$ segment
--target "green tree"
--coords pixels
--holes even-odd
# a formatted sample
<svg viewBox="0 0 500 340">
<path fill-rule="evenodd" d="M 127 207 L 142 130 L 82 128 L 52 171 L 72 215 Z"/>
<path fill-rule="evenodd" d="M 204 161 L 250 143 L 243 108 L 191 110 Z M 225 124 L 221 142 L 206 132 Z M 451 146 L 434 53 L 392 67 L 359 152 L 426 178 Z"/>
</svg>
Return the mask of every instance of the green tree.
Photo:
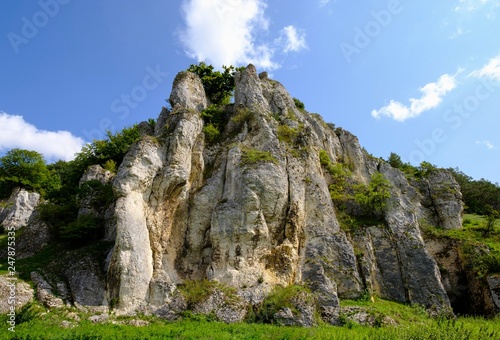
<svg viewBox="0 0 500 340">
<path fill-rule="evenodd" d="M 204 87 L 207 97 L 212 104 L 220 105 L 221 104 L 228 104 L 233 92 L 235 85 L 234 76 L 236 71 L 242 69 L 231 66 L 222 66 L 223 72 L 214 70 L 214 66 L 201 62 L 197 65 L 191 64 L 187 71 L 197 74 L 200 78 Z"/>
<path fill-rule="evenodd" d="M 0 158 L 0 197 L 4 198 L 9 196 L 15 187 L 23 188 L 27 190 L 36 191 L 43 195 L 45 194 L 47 189 L 51 189 L 59 186 L 59 180 L 47 167 L 44 159 L 42 155 L 35 151 L 24 150 L 16 148 L 11 150 L 4 156 Z"/>
<path fill-rule="evenodd" d="M 371 180 L 368 186 L 362 185 L 356 186 L 355 190 L 356 192 L 355 197 L 355 201 L 362 206 L 362 207 L 366 215 L 379 215 L 385 208 L 387 199 L 390 198 L 390 192 L 389 190 L 391 185 L 389 181 L 380 172 L 376 172 L 371 175 Z"/>
<path fill-rule="evenodd" d="M 465 204 L 465 212 L 482 215 L 488 215 L 489 211 L 488 206 L 497 211 L 500 211 L 500 187 L 496 184 L 484 179 L 476 180 L 462 172 L 458 168 L 452 169 L 448 169 L 460 186 Z"/>
<path fill-rule="evenodd" d="M 391 166 L 395 168 L 402 169 L 404 165 L 403 160 L 402 162 L 401 158 L 398 154 L 391 152 L 388 158 L 388 162 Z"/>
</svg>

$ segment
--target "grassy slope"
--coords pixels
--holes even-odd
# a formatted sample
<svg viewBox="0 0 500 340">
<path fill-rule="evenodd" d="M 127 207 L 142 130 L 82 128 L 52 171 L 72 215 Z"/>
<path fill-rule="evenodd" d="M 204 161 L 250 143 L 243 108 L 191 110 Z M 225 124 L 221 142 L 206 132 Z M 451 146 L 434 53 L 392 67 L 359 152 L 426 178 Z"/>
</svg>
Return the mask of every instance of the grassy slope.
<svg viewBox="0 0 500 340">
<path fill-rule="evenodd" d="M 157 339 L 171 338 L 176 339 L 444 339 L 500 339 L 500 319 L 490 320 L 479 318 L 460 318 L 453 320 L 438 320 L 429 318 L 423 309 L 417 306 L 409 306 L 377 299 L 375 303 L 358 301 L 342 301 L 343 306 L 362 306 L 375 315 L 389 316 L 396 322 L 396 326 L 386 326 L 379 328 L 364 327 L 350 322 L 342 327 L 336 327 L 324 325 L 311 329 L 242 323 L 229 325 L 217 322 L 208 322 L 205 317 L 193 317 L 172 323 L 152 318 L 147 318 L 150 323 L 148 327 L 138 327 L 111 323 L 94 325 L 87 319 L 89 315 L 81 314 L 81 322 L 74 329 L 64 329 L 60 327 L 62 320 L 71 321 L 66 311 L 51 311 L 47 313 L 42 308 L 35 305 L 19 314 L 15 334 L 8 332 L 4 315 L 0 317 L 0 322 L 4 328 L 0 334 L 0 338 L 25 339 Z M 485 237 L 482 228 L 484 221 L 482 217 L 474 215 L 464 215 L 464 229 L 447 231 L 432 228 L 431 233 L 437 236 L 484 244 L 493 250 L 500 250 L 500 227 Z M 33 258 L 19 261 L 20 275 L 24 276 L 32 270 L 44 266 L 62 250 L 49 247 Z M 118 318 L 114 321 L 124 322 L 127 320 Z"/>
<path fill-rule="evenodd" d="M 83 321 L 76 327 L 72 329 L 64 329 L 59 326 L 62 320 L 70 320 L 63 311 L 53 311 L 44 315 L 29 312 L 20 316 L 27 321 L 17 325 L 15 335 L 8 332 L 0 332 L 0 338 L 23 339 L 161 339 L 169 338 L 174 339 L 356 339 L 490 339 L 500 339 L 500 319 L 494 320 L 488 320 L 477 318 L 460 318 L 456 320 L 436 320 L 428 318 L 422 309 L 377 299 L 376 303 L 347 301 L 345 305 L 354 305 L 367 307 L 371 311 L 382 313 L 391 317 L 397 322 L 397 326 L 387 326 L 379 328 L 372 328 L 352 324 L 342 327 L 328 326 L 324 325 L 314 328 L 283 327 L 259 324 L 228 324 L 207 321 L 202 318 L 198 320 L 192 318 L 177 322 L 169 323 L 156 319 L 148 318 L 150 325 L 145 327 L 115 324 L 93 324 L 89 321 Z M 115 322 L 126 322 L 126 318 L 118 318 Z M 86 320 L 86 316 L 82 314 L 82 320 Z"/>
</svg>

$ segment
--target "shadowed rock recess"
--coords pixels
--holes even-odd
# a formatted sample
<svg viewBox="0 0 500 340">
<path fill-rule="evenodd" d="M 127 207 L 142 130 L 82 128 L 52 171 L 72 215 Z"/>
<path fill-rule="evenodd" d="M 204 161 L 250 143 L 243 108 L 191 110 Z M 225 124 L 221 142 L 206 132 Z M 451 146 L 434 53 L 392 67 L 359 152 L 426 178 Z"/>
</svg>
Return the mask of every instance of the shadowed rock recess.
<svg viewBox="0 0 500 340">
<path fill-rule="evenodd" d="M 269 79 L 265 73 L 258 75 L 254 66 L 250 65 L 235 74 L 234 102 L 222 108 L 223 122 L 218 142 L 206 143 L 201 112 L 210 105 L 199 77 L 192 73 L 180 72 L 175 79 L 170 99 L 172 110 L 163 109 L 152 132 L 147 133 L 129 150 L 112 181 L 117 200 L 113 204 L 106 233 L 108 240 L 114 236 L 114 245 L 104 264 L 97 265 L 97 272 L 105 268 L 104 276 L 88 274 L 98 291 L 91 297 L 72 296 L 81 306 L 92 299 L 90 305 L 110 305 L 117 313 L 128 314 L 140 311 L 174 319 L 186 308 L 201 313 L 214 313 L 220 321 L 241 321 L 278 286 L 303 285 L 305 290 L 295 295 L 291 304 L 276 311 L 275 319 L 282 324 L 313 325 L 317 316 L 330 323 L 337 323 L 340 299 L 353 299 L 368 294 L 400 302 L 420 304 L 438 310 L 449 310 L 450 301 L 437 264 L 427 249 L 420 229 L 423 223 L 449 229 L 462 227 L 462 197 L 458 184 L 446 170 L 437 170 L 418 180 L 410 179 L 384 161 L 370 155 L 360 146 L 356 137 L 344 130 L 325 123 L 320 116 L 296 107 L 293 99 L 279 82 Z M 342 204 L 332 199 L 330 191 L 339 185 L 334 173 L 320 159 L 320 154 L 330 159 L 329 167 L 341 164 L 348 174 L 346 181 L 354 185 L 369 184 L 373 174 L 380 172 L 389 183 L 390 197 L 386 199 L 383 209 L 367 219 L 352 202 Z M 190 283 L 200 281 L 209 287 L 205 298 L 195 302 L 185 292 Z"/>
</svg>

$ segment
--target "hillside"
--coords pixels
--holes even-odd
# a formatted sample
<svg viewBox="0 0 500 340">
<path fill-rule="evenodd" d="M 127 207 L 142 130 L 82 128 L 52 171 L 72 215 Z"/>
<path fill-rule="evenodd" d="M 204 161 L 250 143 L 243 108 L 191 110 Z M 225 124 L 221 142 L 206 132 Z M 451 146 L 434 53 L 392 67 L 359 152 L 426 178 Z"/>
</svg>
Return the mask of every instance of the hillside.
<svg viewBox="0 0 500 340">
<path fill-rule="evenodd" d="M 76 185 L 61 185 L 41 198 L 24 190 L 17 190 L 1 205 L 0 220 L 7 231 L 16 231 L 16 266 L 20 279 L 33 283 L 37 301 L 52 309 L 74 306 L 106 315 L 131 315 L 143 313 L 171 320 L 179 319 L 187 310 L 227 322 L 247 320 L 292 325 L 312 326 L 322 322 L 342 324 L 342 300 L 380 298 L 406 304 L 421 305 L 433 315 L 449 316 L 453 313 L 495 315 L 500 311 L 499 240 L 494 227 L 486 237 L 464 238 L 472 229 L 464 228 L 462 192 L 451 171 L 424 166 L 410 174 L 370 155 L 349 132 L 324 122 L 318 114 L 309 113 L 276 81 L 250 66 L 236 70 L 228 78 L 234 87 L 234 103 L 215 98 L 207 90 L 206 80 L 191 72 L 180 72 L 175 79 L 170 97 L 171 109 L 163 108 L 157 120 L 141 123 L 136 130 L 118 135 L 131 146 L 108 159 L 97 157 L 95 151 L 101 152 L 108 144 L 98 145 L 76 160 L 85 173 Z M 65 209 L 70 197 L 76 201 L 69 214 Z M 74 216 L 61 223 L 63 216 Z"/>
</svg>

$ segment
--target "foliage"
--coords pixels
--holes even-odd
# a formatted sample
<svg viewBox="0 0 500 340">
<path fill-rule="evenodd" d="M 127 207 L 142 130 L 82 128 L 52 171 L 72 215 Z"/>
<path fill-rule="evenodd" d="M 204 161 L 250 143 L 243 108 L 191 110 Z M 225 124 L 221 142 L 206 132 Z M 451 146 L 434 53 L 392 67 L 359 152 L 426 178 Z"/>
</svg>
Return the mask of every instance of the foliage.
<svg viewBox="0 0 500 340">
<path fill-rule="evenodd" d="M 423 221 L 419 221 L 420 226 L 426 238 L 437 239 L 444 238 L 454 240 L 458 243 L 467 267 L 475 273 L 477 277 L 481 278 L 490 273 L 500 273 L 500 232 L 496 229 L 489 233 L 485 233 L 485 225 L 487 222 L 487 218 L 481 216 L 468 214 L 464 216 L 464 224 L 462 229 L 457 229 L 447 230 L 429 225 Z"/>
<path fill-rule="evenodd" d="M 205 279 L 201 280 L 186 280 L 183 284 L 178 286 L 181 293 L 187 301 L 188 308 L 194 308 L 198 304 L 203 302 L 209 298 L 216 290 L 220 291 L 224 294 L 224 298 L 227 303 L 236 303 L 240 301 L 240 299 L 236 294 L 236 289 L 232 287 L 227 286 L 218 282 Z"/>
<path fill-rule="evenodd" d="M 200 78 L 205 90 L 207 97 L 212 104 L 220 105 L 221 104 L 228 104 L 235 85 L 234 76 L 236 71 L 241 69 L 233 66 L 222 66 L 223 72 L 214 70 L 214 66 L 201 62 L 197 65 L 191 64 L 187 71 L 197 74 Z"/>
<path fill-rule="evenodd" d="M 380 172 L 376 172 L 371 175 L 371 181 L 367 186 L 363 185 L 357 185 L 354 189 L 356 193 L 355 196 L 355 201 L 361 205 L 365 215 L 378 215 L 384 210 L 387 199 L 390 198 L 390 182 Z"/>
<path fill-rule="evenodd" d="M 236 113 L 231 119 L 231 123 L 232 122 L 238 125 L 242 125 L 246 123 L 250 122 L 253 117 L 254 113 L 253 115 L 253 111 L 247 108 L 239 108 Z"/>
<path fill-rule="evenodd" d="M 400 156 L 395 153 L 391 152 L 388 158 L 388 162 L 392 167 L 400 169 L 403 168 L 404 164 Z"/>
<path fill-rule="evenodd" d="M 218 127 L 219 129 L 223 127 L 224 123 L 224 113 L 222 107 L 218 105 L 213 104 L 211 105 L 201 112 L 202 119 L 204 120 L 205 124 L 212 124 Z"/>
<path fill-rule="evenodd" d="M 359 340 L 363 339 L 386 340 L 430 339 L 437 340 L 479 340 L 500 338 L 499 319 L 486 320 L 482 318 L 464 317 L 447 320 L 429 318 L 425 312 L 420 308 L 377 299 L 376 303 L 342 300 L 340 306 L 354 306 L 367 309 L 370 315 L 380 315 L 389 317 L 396 322 L 396 326 L 369 327 L 353 324 L 351 328 L 325 325 L 311 328 L 299 327 L 286 327 L 268 324 L 226 323 L 210 321 L 208 317 L 204 318 L 184 318 L 180 321 L 170 322 L 153 317 L 138 316 L 130 317 L 111 316 L 111 321 L 103 324 L 95 324 L 88 320 L 88 315 L 80 311 L 71 310 L 72 314 L 78 314 L 81 320 L 77 323 L 68 316 L 68 310 L 62 309 L 39 313 L 44 308 L 38 305 L 27 307 L 22 318 L 30 320 L 16 325 L 16 333 L 11 334 L 11 338 L 20 340 L 35 339 L 60 340 L 65 339 L 226 339 L 321 339 Z M 144 319 L 150 324 L 146 327 L 129 326 L 128 322 L 134 319 Z M 77 327 L 64 329 L 61 325 L 63 320 L 71 322 Z M 6 326 L 7 317 L 6 313 L 0 316 L 0 322 Z"/>
<path fill-rule="evenodd" d="M 48 191 L 55 190 L 60 186 L 60 182 L 59 178 L 47 168 L 45 161 L 42 155 L 35 151 L 24 150 L 15 148 L 7 152 L 6 155 L 0 158 L 0 198 L 4 198 L 9 197 L 12 191 L 16 186 L 31 191 L 39 192 L 42 196 Z"/>
<path fill-rule="evenodd" d="M 242 156 L 241 158 L 242 164 L 246 165 L 250 165 L 259 163 L 264 162 L 271 162 L 276 164 L 278 162 L 276 158 L 268 151 L 262 151 L 254 148 L 244 147 L 246 148 L 242 148 Z"/>
<path fill-rule="evenodd" d="M 215 291 L 216 287 L 216 282 L 205 279 L 201 280 L 187 280 L 181 285 L 179 285 L 179 290 L 186 300 L 188 307 L 192 308 L 197 304 L 202 302 L 206 300 Z"/>
<path fill-rule="evenodd" d="M 68 197 L 66 203 L 54 203 L 47 201 L 40 205 L 39 204 L 38 210 L 40 214 L 40 219 L 48 223 L 51 228 L 51 232 L 57 239 L 59 236 L 59 231 L 63 228 L 68 224 L 76 220 L 78 213 L 79 206 L 77 206 L 76 195 Z"/>
<path fill-rule="evenodd" d="M 298 99 L 294 97 L 293 100 L 296 107 L 298 109 L 302 111 L 306 110 L 305 109 L 305 106 L 303 102 Z"/>
<path fill-rule="evenodd" d="M 485 213 L 486 213 L 485 217 L 484 230 L 484 236 L 490 235 L 494 232 L 496 228 L 496 224 L 497 220 L 500 216 L 500 212 L 494 209 L 491 205 L 487 204 L 484 208 Z"/>
<path fill-rule="evenodd" d="M 346 168 L 344 164 L 339 162 L 335 163 L 332 162 L 328 154 L 325 150 L 320 150 L 319 155 L 321 165 L 326 168 L 331 177 L 332 184 L 329 187 L 329 189 L 332 201 L 342 210 L 345 209 L 346 203 L 352 199 L 352 184 L 349 179 L 350 175 L 350 170 Z"/>
<path fill-rule="evenodd" d="M 116 174 L 117 172 L 117 165 L 116 161 L 110 159 L 106 161 L 102 167 L 106 170 L 111 172 L 112 173 Z"/>
<path fill-rule="evenodd" d="M 322 166 L 327 167 L 331 162 L 330 158 L 327 152 L 327 151 L 322 149 L 322 150 L 319 151 L 319 155 L 320 163 Z"/>
<path fill-rule="evenodd" d="M 498 184 L 494 184 L 485 179 L 475 180 L 471 177 L 465 174 L 457 168 L 453 169 L 447 169 L 451 172 L 455 179 L 460 185 L 463 196 L 463 200 L 466 206 L 465 211 L 472 214 L 487 215 L 489 212 L 489 205 L 493 210 L 500 211 L 500 187 Z"/>
<path fill-rule="evenodd" d="M 214 125 L 210 123 L 210 124 L 204 126 L 203 128 L 203 132 L 205 136 L 205 140 L 210 144 L 214 144 L 215 143 L 220 139 L 220 135 L 221 133 L 218 128 Z"/>
<path fill-rule="evenodd" d="M 107 139 L 101 140 L 95 140 L 91 143 L 84 146 L 73 162 L 81 174 L 88 168 L 88 166 L 96 164 L 103 165 L 109 160 L 113 160 L 119 167 L 125 155 L 132 145 L 138 141 L 140 137 L 138 126 L 136 125 L 129 128 L 125 128 L 121 131 L 114 134 L 107 130 Z"/>
<path fill-rule="evenodd" d="M 279 125 L 277 131 L 277 136 L 279 141 L 287 143 L 293 145 L 298 137 L 301 131 L 301 127 L 291 127 L 287 125 Z"/>
<path fill-rule="evenodd" d="M 206 141 L 210 144 L 216 143 L 220 139 L 221 133 L 227 123 L 227 119 L 224 112 L 223 108 L 221 106 L 213 104 L 201 112 L 201 116 L 205 124 L 203 131 L 204 132 Z"/>
<path fill-rule="evenodd" d="M 297 314 L 298 312 L 294 304 L 294 300 L 299 299 L 307 299 L 304 302 L 310 305 L 315 305 L 316 299 L 307 287 L 300 285 L 291 285 L 284 287 L 280 286 L 276 286 L 264 300 L 260 306 L 255 310 L 253 315 L 254 319 L 253 321 L 265 323 L 275 323 L 274 315 L 282 309 L 287 308 L 291 309 L 294 314 Z"/>
</svg>

